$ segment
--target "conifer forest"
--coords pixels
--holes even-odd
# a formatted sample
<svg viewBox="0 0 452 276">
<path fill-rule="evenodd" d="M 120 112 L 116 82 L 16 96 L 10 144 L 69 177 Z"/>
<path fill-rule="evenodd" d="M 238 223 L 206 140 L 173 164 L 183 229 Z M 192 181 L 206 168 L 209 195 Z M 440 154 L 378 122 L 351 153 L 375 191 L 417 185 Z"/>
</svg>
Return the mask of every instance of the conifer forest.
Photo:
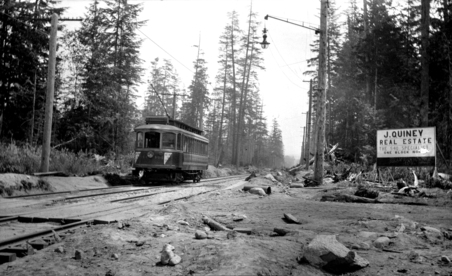
<svg viewBox="0 0 452 276">
<path fill-rule="evenodd" d="M 224 164 L 284 167 L 284 148 L 280 120 L 264 117 L 264 105 L 260 94 L 259 73 L 265 70 L 261 46 L 256 41 L 262 41 L 263 15 L 254 13 L 251 8 L 246 15 L 228 10 L 223 32 L 218 34 L 217 60 L 205 60 L 201 48 L 191 66 L 194 73 L 190 83 L 181 83 L 173 59 L 159 55 L 148 65 L 140 57 L 140 28 L 147 23 L 138 19 L 143 5 L 136 1 L 118 0 L 90 0 L 78 30 L 66 29 L 63 20 L 59 25 L 51 147 L 65 148 L 75 152 L 82 151 L 104 154 L 111 152 L 127 154 L 134 150 L 134 127 L 144 123 L 144 117 L 152 115 L 168 115 L 203 130 L 209 141 L 209 163 L 213 165 Z M 438 162 L 443 165 L 452 159 L 452 1 L 448 0 L 402 0 L 396 5 L 388 0 L 349 0 L 343 12 L 338 11 L 336 0 L 329 0 L 327 58 L 327 75 L 326 104 L 316 99 L 318 66 L 318 57 L 308 60 L 309 70 L 304 73 L 304 77 L 313 80 L 313 128 L 311 136 L 315 135 L 316 110 L 320 104 L 325 104 L 326 110 L 325 140 L 328 145 L 339 144 L 345 158 L 358 163 L 361 159 L 373 164 L 376 158 L 376 131 L 382 129 L 435 126 L 437 143 L 441 152 L 438 156 Z M 0 0 L 0 142 L 5 143 L 27 144 L 39 146 L 42 142 L 45 109 L 50 25 L 49 18 L 53 13 L 63 17 L 64 9 L 51 0 Z M 144 83 L 147 87 L 143 106 L 137 106 L 137 88 Z M 313 54 L 319 52 L 319 37 L 309 46 Z M 216 72 L 209 69 L 209 64 L 219 64 Z"/>
</svg>

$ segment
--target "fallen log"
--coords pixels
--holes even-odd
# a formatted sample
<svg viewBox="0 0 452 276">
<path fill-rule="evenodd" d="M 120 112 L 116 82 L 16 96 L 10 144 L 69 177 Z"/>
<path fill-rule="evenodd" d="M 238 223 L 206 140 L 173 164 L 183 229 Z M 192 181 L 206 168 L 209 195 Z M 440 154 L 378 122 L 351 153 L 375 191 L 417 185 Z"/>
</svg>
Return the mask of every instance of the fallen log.
<svg viewBox="0 0 452 276">
<path fill-rule="evenodd" d="M 338 194 L 334 195 L 323 195 L 320 201 L 338 201 L 345 202 L 364 203 L 380 203 L 380 201 L 376 199 L 371 199 L 363 197 L 356 196 L 347 194 Z"/>
<path fill-rule="evenodd" d="M 408 201 L 402 201 L 392 200 L 380 199 L 382 200 L 376 199 L 371 199 L 352 195 L 346 194 L 336 194 L 334 195 L 325 195 L 319 200 L 322 201 L 343 202 L 360 203 L 386 204 L 391 204 L 412 205 L 423 206 L 427 206 L 430 205 L 424 202 Z"/>
<path fill-rule="evenodd" d="M 204 215 L 202 219 L 205 224 L 209 225 L 209 227 L 217 231 L 230 231 L 232 230 L 228 228 L 222 224 Z"/>
</svg>

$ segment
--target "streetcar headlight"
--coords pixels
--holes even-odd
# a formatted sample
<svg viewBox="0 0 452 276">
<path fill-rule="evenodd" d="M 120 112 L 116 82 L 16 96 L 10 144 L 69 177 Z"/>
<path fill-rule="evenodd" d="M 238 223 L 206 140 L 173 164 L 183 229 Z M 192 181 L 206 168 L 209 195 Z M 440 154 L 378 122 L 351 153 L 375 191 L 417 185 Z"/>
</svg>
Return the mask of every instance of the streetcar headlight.
<svg viewBox="0 0 452 276">
<path fill-rule="evenodd" d="M 149 151 L 147 154 L 148 159 L 149 158 L 153 158 L 154 156 L 154 152 L 153 151 Z"/>
</svg>

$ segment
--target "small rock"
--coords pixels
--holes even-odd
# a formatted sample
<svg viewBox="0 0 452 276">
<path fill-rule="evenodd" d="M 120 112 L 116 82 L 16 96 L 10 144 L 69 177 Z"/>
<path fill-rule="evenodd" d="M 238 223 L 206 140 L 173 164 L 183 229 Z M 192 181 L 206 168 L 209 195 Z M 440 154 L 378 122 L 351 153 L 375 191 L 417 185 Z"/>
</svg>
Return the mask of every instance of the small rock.
<svg viewBox="0 0 452 276">
<path fill-rule="evenodd" d="M 240 221 L 244 220 L 244 217 L 233 217 L 232 220 L 235 221 Z"/>
<path fill-rule="evenodd" d="M 237 232 L 235 231 L 229 231 L 227 234 L 227 239 L 235 239 L 237 236 Z"/>
<path fill-rule="evenodd" d="M 370 245 L 368 243 L 364 242 L 356 242 L 358 243 L 354 243 L 351 247 L 352 249 L 361 250 L 368 250 L 370 249 Z"/>
<path fill-rule="evenodd" d="M 122 222 L 118 222 L 117 224 L 117 228 L 119 229 L 123 229 L 124 228 L 124 224 L 123 226 Z"/>
<path fill-rule="evenodd" d="M 377 236 L 377 233 L 376 232 L 362 231 L 358 233 L 359 236 L 365 239 L 372 239 Z"/>
<path fill-rule="evenodd" d="M 281 236 L 285 236 L 286 234 L 290 232 L 289 230 L 281 228 L 274 228 L 274 230 L 273 231 L 279 235 Z"/>
<path fill-rule="evenodd" d="M 439 229 L 428 226 L 423 226 L 425 227 L 421 227 L 422 232 L 423 231 L 426 231 L 438 233 L 442 233 L 441 232 Z"/>
<path fill-rule="evenodd" d="M 290 188 L 304 188 L 304 184 L 300 183 L 292 183 L 290 186 Z"/>
<path fill-rule="evenodd" d="M 116 260 L 120 259 L 119 258 L 119 254 L 115 253 L 111 255 L 112 258 Z"/>
<path fill-rule="evenodd" d="M 406 269 L 398 269 L 397 272 L 402 273 L 407 273 L 408 270 Z"/>
<path fill-rule="evenodd" d="M 172 231 L 172 230 L 176 231 L 180 229 L 178 227 L 166 224 L 164 224 L 163 227 L 165 227 L 168 231 Z"/>
<path fill-rule="evenodd" d="M 446 264 L 452 263 L 451 262 L 450 258 L 444 255 L 442 256 L 441 257 L 441 261 L 445 263 Z"/>
<path fill-rule="evenodd" d="M 203 231 L 197 230 L 195 233 L 195 238 L 198 239 L 206 239 L 207 237 L 207 233 Z"/>
<path fill-rule="evenodd" d="M 411 262 L 415 263 L 419 263 L 419 264 L 424 262 L 425 261 L 424 257 L 421 256 L 418 252 L 412 251 L 411 251 L 408 256 L 408 258 Z"/>
<path fill-rule="evenodd" d="M 437 275 L 441 274 L 440 273 L 440 271 L 435 271 L 434 273 Z"/>
<path fill-rule="evenodd" d="M 401 222 L 400 226 L 397 227 L 396 232 L 397 232 L 401 233 L 405 231 L 406 228 L 404 224 L 402 223 Z"/>
<path fill-rule="evenodd" d="M 293 223 L 300 224 L 302 223 L 294 216 L 288 213 L 286 213 L 285 212 L 284 217 L 289 223 Z"/>
<path fill-rule="evenodd" d="M 56 243 L 62 242 L 61 241 L 61 237 L 53 230 L 52 229 L 53 237 L 54 239 Z"/>
<path fill-rule="evenodd" d="M 251 234 L 253 230 L 250 228 L 235 228 L 232 230 L 239 233 L 250 234 Z"/>
<path fill-rule="evenodd" d="M 377 238 L 374 242 L 375 243 L 373 243 L 376 248 L 380 248 L 380 249 L 385 247 L 389 244 L 390 240 L 388 237 L 381 237 Z"/>
<path fill-rule="evenodd" d="M 77 249 L 76 251 L 75 249 L 75 253 L 74 257 L 77 261 L 78 260 L 82 259 L 83 255 L 83 252 L 82 251 Z"/>
<path fill-rule="evenodd" d="M 140 240 L 136 242 L 136 246 L 140 247 L 141 246 L 142 246 L 147 242 L 144 240 Z"/>
<path fill-rule="evenodd" d="M 115 272 L 111 270 L 108 270 L 105 275 L 106 276 L 115 276 Z"/>
<path fill-rule="evenodd" d="M 204 232 L 206 232 L 206 233 L 210 231 L 211 231 L 210 227 L 204 226 L 206 227 L 203 227 Z"/>
<path fill-rule="evenodd" d="M 53 251 L 59 253 L 64 253 L 65 251 L 63 247 L 61 246 L 58 247 Z"/>
<path fill-rule="evenodd" d="M 124 224 L 125 227 L 130 227 L 131 226 L 130 223 L 126 222 Z"/>
<path fill-rule="evenodd" d="M 189 223 L 185 221 L 181 220 L 177 221 L 177 223 L 180 223 L 178 224 L 189 226 Z"/>
</svg>

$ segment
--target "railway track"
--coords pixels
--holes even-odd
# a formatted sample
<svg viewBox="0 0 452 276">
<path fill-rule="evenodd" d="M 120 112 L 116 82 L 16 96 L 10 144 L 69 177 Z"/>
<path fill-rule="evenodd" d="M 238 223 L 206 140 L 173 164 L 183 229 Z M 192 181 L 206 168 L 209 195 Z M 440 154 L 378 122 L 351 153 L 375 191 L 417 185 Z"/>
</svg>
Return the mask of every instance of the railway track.
<svg viewBox="0 0 452 276">
<path fill-rule="evenodd" d="M 62 206 L 51 208 L 46 208 L 26 213 L 14 215 L 5 215 L 0 218 L 0 226 L 13 223 L 27 223 L 31 224 L 42 223 L 59 224 L 59 226 L 37 231 L 33 231 L 29 233 L 0 240 L 0 264 L 3 263 L 13 261 L 18 257 L 23 257 L 57 242 L 61 239 L 70 234 L 71 229 L 81 227 L 92 224 L 105 224 L 116 222 L 119 218 L 143 208 L 138 202 L 142 200 L 146 200 L 151 197 L 162 197 L 162 201 L 157 198 L 150 206 L 156 206 L 175 201 L 185 200 L 198 195 L 225 189 L 222 185 L 214 185 L 229 181 L 243 179 L 245 175 L 233 176 L 202 180 L 200 183 L 195 183 L 184 185 L 177 185 L 157 186 L 145 188 L 141 188 L 139 192 L 148 192 L 145 194 L 137 195 L 135 194 L 131 195 L 129 191 L 118 191 L 110 192 L 105 188 L 106 193 L 98 193 L 89 195 L 73 196 L 65 197 L 63 201 L 73 201 L 90 198 L 95 199 L 102 199 L 95 202 L 85 202 L 81 204 L 71 204 L 63 207 L 67 209 L 72 208 L 76 211 L 78 207 L 90 211 L 75 215 L 59 217 L 57 216 L 52 216 L 52 212 L 58 210 L 61 214 Z M 124 197 L 113 199 L 103 199 L 102 196 L 120 195 L 122 193 L 126 194 Z M 171 196 L 171 194 L 183 191 L 186 189 L 193 189 L 183 196 Z M 91 208 L 90 204 L 94 207 L 97 203 L 97 209 Z M 170 187 L 174 189 L 167 189 Z M 158 189 L 158 191 L 151 192 Z M 107 219 L 110 217 L 114 219 Z"/>
</svg>

